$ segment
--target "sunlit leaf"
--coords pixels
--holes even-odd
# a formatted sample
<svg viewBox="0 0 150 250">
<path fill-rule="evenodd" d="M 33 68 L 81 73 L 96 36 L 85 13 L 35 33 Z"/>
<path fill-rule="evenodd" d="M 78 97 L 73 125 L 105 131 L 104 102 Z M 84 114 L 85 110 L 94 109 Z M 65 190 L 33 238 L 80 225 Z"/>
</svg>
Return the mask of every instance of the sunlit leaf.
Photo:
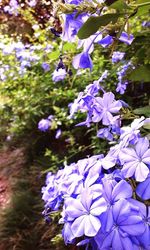
<svg viewBox="0 0 150 250">
<path fill-rule="evenodd" d="M 89 37 L 89 36 L 94 34 L 101 26 L 105 26 L 110 23 L 113 22 L 111 23 L 116 23 L 118 19 L 121 15 L 122 14 L 105 14 L 105 15 L 97 17 L 93 16 L 90 17 L 83 25 L 80 30 L 79 29 L 77 36 L 78 34 L 79 39 L 85 39 Z"/>
<path fill-rule="evenodd" d="M 134 109 L 134 113 L 138 115 L 141 115 L 150 116 L 150 106 L 149 105 L 141 108 Z"/>
</svg>

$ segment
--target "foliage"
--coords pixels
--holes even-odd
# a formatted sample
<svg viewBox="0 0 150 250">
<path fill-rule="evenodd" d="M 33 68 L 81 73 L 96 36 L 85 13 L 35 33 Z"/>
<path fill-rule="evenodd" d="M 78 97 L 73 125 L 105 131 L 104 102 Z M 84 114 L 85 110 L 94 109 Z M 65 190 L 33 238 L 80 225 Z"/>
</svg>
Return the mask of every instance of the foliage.
<svg viewBox="0 0 150 250">
<path fill-rule="evenodd" d="M 63 211 L 60 223 L 64 224 L 63 235 L 66 244 L 86 245 L 87 250 L 89 246 L 95 249 L 105 249 L 114 248 L 115 236 L 120 244 L 118 249 L 126 249 L 126 241 L 132 249 L 146 248 L 150 245 L 147 235 L 149 224 L 144 222 L 145 217 L 149 218 L 145 211 L 148 211 L 148 194 L 150 157 L 148 140 L 149 136 L 149 104 L 148 84 L 150 80 L 149 41 L 148 29 L 149 23 L 147 19 L 150 6 L 149 1 L 140 0 L 136 1 L 84 1 L 80 0 L 72 1 L 66 0 L 64 4 L 53 1 L 48 13 L 50 19 L 43 15 L 43 22 L 39 18 L 37 9 L 41 6 L 42 0 L 32 6 L 15 1 L 7 7 L 4 3 L 2 8 L 7 20 L 15 18 L 23 23 L 25 19 L 31 29 L 25 30 L 25 34 L 14 32 L 15 39 L 5 35 L 1 35 L 5 43 L 0 44 L 1 76 L 0 94 L 2 98 L 0 106 L 1 122 L 1 134 L 7 125 L 5 132 L 8 141 L 13 137 L 22 138 L 26 135 L 30 140 L 30 148 L 42 152 L 46 149 L 45 162 L 42 157 L 42 164 L 48 167 L 49 172 L 46 178 L 46 183 L 42 190 L 45 203 L 44 214 L 48 222 L 56 210 L 56 216 L 59 210 Z M 7 30 L 10 24 L 3 23 L 3 30 Z M 115 231 L 113 224 L 116 224 L 120 231 Z M 128 227 L 124 222 L 128 218 Z M 46 6 L 46 0 L 42 6 Z M 143 151 L 139 150 L 143 145 Z M 145 243 L 141 238 L 145 237 Z M 132 223 L 134 230 L 130 227 Z"/>
</svg>

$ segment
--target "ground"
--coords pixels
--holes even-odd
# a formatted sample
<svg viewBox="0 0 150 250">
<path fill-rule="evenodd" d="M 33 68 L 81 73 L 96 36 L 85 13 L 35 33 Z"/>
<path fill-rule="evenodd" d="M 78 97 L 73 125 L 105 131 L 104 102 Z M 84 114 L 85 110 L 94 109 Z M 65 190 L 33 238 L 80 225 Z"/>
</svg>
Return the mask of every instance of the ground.
<svg viewBox="0 0 150 250">
<path fill-rule="evenodd" d="M 2 230 L 4 221 L 4 214 L 6 210 L 7 209 L 12 206 L 11 205 L 12 199 L 13 189 L 17 181 L 20 171 L 24 165 L 25 163 L 24 149 L 23 148 L 15 149 L 11 149 L 7 147 L 5 147 L 0 150 L 0 223 L 1 227 L 0 230 Z M 6 250 L 6 246 L 5 241 L 4 243 L 2 238 L 0 241 L 0 250 Z"/>
<path fill-rule="evenodd" d="M 12 191 L 14 185 L 21 168 L 22 168 L 25 163 L 24 149 L 23 148 L 15 149 L 3 148 L 0 152 L 0 210 L 2 210 L 6 208 L 10 205 L 11 201 Z"/>
</svg>

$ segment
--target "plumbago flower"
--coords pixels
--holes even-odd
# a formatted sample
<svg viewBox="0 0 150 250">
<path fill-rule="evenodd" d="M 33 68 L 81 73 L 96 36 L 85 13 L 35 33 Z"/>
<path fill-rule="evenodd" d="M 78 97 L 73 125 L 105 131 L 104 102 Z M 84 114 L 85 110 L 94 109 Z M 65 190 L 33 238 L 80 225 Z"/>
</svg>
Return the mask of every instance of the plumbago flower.
<svg viewBox="0 0 150 250">
<path fill-rule="evenodd" d="M 115 63 L 119 62 L 120 61 L 124 58 L 125 54 L 125 52 L 114 51 L 112 57 L 112 62 Z"/>
<path fill-rule="evenodd" d="M 51 115 L 46 119 L 41 119 L 38 124 L 38 129 L 44 132 L 45 132 L 49 129 L 51 125 L 53 120 L 53 116 Z"/>
<path fill-rule="evenodd" d="M 59 209 L 63 202 L 62 218 L 60 219 L 60 223 L 64 224 L 63 232 L 63 236 L 66 243 L 74 243 L 75 239 L 79 237 L 84 237 L 84 242 L 81 241 L 81 244 L 87 243 L 92 245 L 93 249 L 116 249 L 116 239 L 119 245 L 119 249 L 125 250 L 134 245 L 138 248 L 139 246 L 143 245 L 142 240 L 143 234 L 146 240 L 145 246 L 149 246 L 149 240 L 147 230 L 149 230 L 148 223 L 145 223 L 145 216 L 144 212 L 140 212 L 138 204 L 135 204 L 132 198 L 132 188 L 123 178 L 120 171 L 112 171 L 112 174 L 104 174 L 104 168 L 106 170 L 115 166 L 111 159 L 102 155 L 98 155 L 86 159 L 80 160 L 76 163 L 71 164 L 70 166 L 66 166 L 55 175 L 48 173 L 46 181 L 46 186 L 42 188 L 44 202 L 46 202 L 44 214 L 46 219 L 51 212 Z M 88 241 L 90 236 L 93 241 Z"/>
<path fill-rule="evenodd" d="M 146 180 L 147 177 L 150 171 L 149 172 L 150 162 L 150 151 L 149 142 L 147 138 L 140 138 L 134 147 L 130 147 L 124 148 L 122 149 L 119 156 L 121 163 L 123 166 L 122 171 L 123 175 L 127 178 L 130 177 L 135 176 L 136 181 L 141 182 L 145 180 Z"/>
<path fill-rule="evenodd" d="M 104 92 L 103 97 L 95 97 L 99 90 L 100 90 L 104 91 L 102 87 L 99 85 L 99 81 L 95 81 L 94 83 L 86 87 L 85 92 L 81 92 L 78 97 L 70 106 L 70 118 L 79 110 L 82 112 L 86 112 L 87 116 L 86 121 L 79 124 L 77 125 L 85 125 L 89 126 L 91 122 L 92 122 L 96 123 L 101 121 L 103 125 L 110 125 L 114 126 L 115 123 L 118 123 L 119 116 L 118 115 L 114 116 L 114 114 L 118 114 L 120 110 L 123 106 L 122 102 L 120 100 L 116 101 L 115 98 L 114 94 L 111 92 L 105 93 Z M 99 79 L 100 81 L 104 81 L 102 80 L 106 77 L 104 74 L 104 77 Z"/>
<path fill-rule="evenodd" d="M 122 127 L 117 126 L 114 131 L 115 133 L 115 135 L 119 135 L 118 142 L 115 146 L 110 147 L 108 154 L 109 155 L 115 158 L 121 166 L 120 160 L 121 161 L 120 157 L 118 156 L 121 156 L 122 149 L 126 148 L 130 146 L 131 147 L 136 144 L 141 137 L 140 130 L 141 127 L 147 124 L 149 124 L 149 118 L 146 118 L 142 116 L 141 118 L 136 119 L 132 122 L 130 126 L 126 126 Z M 113 126 L 112 128 L 112 133 L 113 131 Z M 109 130 L 111 129 L 108 126 Z"/>
<path fill-rule="evenodd" d="M 81 27 L 83 25 L 84 19 L 86 15 L 87 14 L 79 14 L 78 16 L 76 11 L 75 11 L 71 14 L 69 14 L 63 15 L 64 25 L 63 29 L 62 40 L 66 41 L 73 42 L 75 41 L 76 35 L 78 31 Z M 83 1 L 81 0 L 73 0 L 71 1 L 65 0 L 65 3 L 69 4 L 73 4 L 78 5 Z"/>
<path fill-rule="evenodd" d="M 135 249 L 139 249 L 138 245 L 134 243 L 133 237 L 138 237 L 138 236 L 143 234 L 146 228 L 137 207 L 133 209 L 129 202 L 128 201 L 124 199 L 120 199 L 119 201 L 115 203 L 112 209 L 112 220 L 110 224 L 110 229 L 106 229 L 106 230 L 101 229 L 95 238 L 96 244 L 97 242 L 98 249 L 116 249 L 120 250 Z M 105 221 L 103 221 L 104 223 L 105 225 Z"/>
<path fill-rule="evenodd" d="M 122 143 L 124 147 L 126 147 L 130 144 L 135 144 L 139 139 L 141 137 L 140 132 L 140 128 L 145 124 L 148 122 L 147 119 L 146 120 L 144 116 L 140 117 L 142 118 L 138 118 L 133 121 L 130 126 L 123 126 L 121 129 L 121 133 L 120 140 Z"/>
<path fill-rule="evenodd" d="M 103 98 L 99 97 L 95 98 L 95 101 L 93 107 L 93 114 L 92 121 L 94 122 L 98 122 L 102 120 L 102 124 L 104 125 L 108 125 L 112 124 L 112 120 L 114 124 L 114 121 L 115 117 L 113 117 L 113 114 L 118 113 L 122 107 L 122 103 L 120 101 L 116 101 L 115 98 L 114 94 L 111 92 L 107 92 L 109 93 L 104 93 Z"/>
<path fill-rule="evenodd" d="M 38 129 L 45 132 L 46 131 L 49 129 L 50 125 L 50 121 L 47 119 L 41 119 L 38 124 Z"/>
<path fill-rule="evenodd" d="M 18 15 L 19 4 L 18 3 L 16 0 L 10 0 L 9 5 L 7 5 L 4 7 L 4 11 L 10 13 L 8 14 L 12 14 L 16 16 Z"/>
<path fill-rule="evenodd" d="M 128 69 L 131 68 L 133 68 L 133 66 L 130 61 L 129 62 L 125 62 L 123 63 L 125 64 L 120 67 L 119 68 L 117 71 L 118 81 L 116 91 L 117 92 L 121 93 L 119 94 L 124 94 L 128 84 L 128 81 L 126 80 L 124 80 L 124 78 Z M 112 57 L 112 62 L 117 62 L 116 59 L 117 61 L 117 57 L 115 58 Z"/>
<path fill-rule="evenodd" d="M 64 204 L 65 208 L 64 212 L 65 218 L 71 225 L 71 231 L 73 235 L 74 238 L 83 236 L 83 235 L 92 237 L 96 235 L 98 232 L 101 226 L 101 221 L 100 223 L 99 217 L 107 208 L 107 204 L 104 198 L 100 197 L 96 199 L 94 199 L 94 195 L 92 191 L 89 190 L 91 189 L 86 189 L 80 194 L 79 198 L 75 199 L 71 197 L 72 198 L 66 198 Z"/>
<path fill-rule="evenodd" d="M 89 110 L 92 106 L 91 107 L 92 101 L 94 98 L 98 93 L 101 89 L 104 92 L 103 88 L 101 87 L 99 83 L 104 81 L 103 80 L 107 77 L 107 71 L 102 74 L 102 75 L 99 79 L 99 80 L 93 82 L 93 84 L 88 85 L 85 90 L 84 92 L 80 92 L 78 96 L 74 101 L 74 102 L 69 104 L 70 110 L 70 114 L 69 118 L 72 118 L 77 111 L 80 110 L 81 112 L 85 112 Z"/>
<path fill-rule="evenodd" d="M 150 230 L 150 221 L 149 208 L 135 199 L 139 197 L 146 200 L 150 198 L 148 190 L 150 186 L 150 151 L 148 139 L 140 134 L 140 128 L 150 121 L 143 117 L 134 120 L 130 126 L 121 126 L 122 124 L 120 112 L 122 107 L 127 107 L 127 104 L 120 100 L 116 100 L 113 92 L 106 92 L 100 84 L 107 76 L 109 72 L 105 72 L 98 80 L 87 86 L 83 92 L 80 92 L 78 96 L 70 106 L 70 117 L 71 119 L 78 110 L 87 114 L 86 120 L 78 125 L 83 125 L 90 126 L 91 122 L 100 123 L 106 127 L 98 129 L 97 137 L 106 138 L 116 144 L 109 149 L 106 155 L 101 154 L 92 156 L 71 164 L 59 170 L 56 174 L 48 173 L 45 186 L 42 189 L 43 198 L 45 205 L 44 216 L 48 219 L 52 212 L 60 210 L 62 211 L 59 223 L 63 224 L 62 234 L 66 244 L 77 244 L 79 246 L 86 245 L 86 250 L 131 250 L 146 250 L 150 249 L 150 240 L 149 236 Z M 78 48 L 83 47 L 83 51 L 74 57 L 73 62 L 74 68 L 88 68 L 92 69 L 92 62 L 90 54 L 94 51 L 94 43 L 98 43 L 105 48 L 113 43 L 114 37 L 107 35 L 105 38 L 101 32 L 95 34 L 89 38 L 79 42 Z M 64 30 L 62 36 L 62 40 L 74 42 L 78 31 L 88 16 L 84 14 L 77 15 L 76 12 L 64 16 Z M 118 81 L 117 92 L 124 93 L 127 84 L 124 80 L 125 74 L 131 63 L 127 61 L 126 65 L 121 66 L 117 71 Z M 128 36 L 124 31 L 119 38 L 120 41 L 130 45 L 134 39 L 132 35 Z M 125 53 L 115 52 L 112 58 L 112 62 L 116 63 L 123 59 Z M 73 0 L 65 0 L 66 3 L 78 5 L 83 1 Z M 61 60 L 55 71 L 66 70 Z"/>
<path fill-rule="evenodd" d="M 83 52 L 74 57 L 73 62 L 73 67 L 76 69 L 81 68 L 85 69 L 86 68 L 90 68 L 92 71 L 93 65 L 93 64 L 89 54 L 87 52 Z"/>
<path fill-rule="evenodd" d="M 150 190 L 149 192 L 150 188 L 150 174 L 149 174 L 146 179 L 142 182 L 139 183 L 136 189 L 136 192 L 138 196 L 144 200 L 146 200 L 150 199 Z"/>
<path fill-rule="evenodd" d="M 52 74 L 52 80 L 55 82 L 63 81 L 65 78 L 67 74 L 66 69 L 59 68 L 58 70 L 56 69 Z"/>
<path fill-rule="evenodd" d="M 43 61 L 42 65 L 41 65 L 44 71 L 47 72 L 50 70 L 50 65 L 48 63 L 44 62 Z"/>
<path fill-rule="evenodd" d="M 52 80 L 55 82 L 63 81 L 67 75 L 66 67 L 65 66 L 61 57 L 60 58 L 58 64 L 56 68 L 52 74 Z"/>
<path fill-rule="evenodd" d="M 62 40 L 67 41 L 74 42 L 75 40 L 76 35 L 78 31 L 81 27 L 83 23 L 83 19 L 82 21 L 83 15 L 78 15 L 76 18 L 76 13 L 72 13 L 74 14 L 63 15 L 64 23 L 64 29 L 63 29 L 64 31 L 62 35 Z"/>
<path fill-rule="evenodd" d="M 92 60 L 90 56 L 94 49 L 94 43 L 98 43 L 99 44 L 103 47 L 105 48 L 112 44 L 114 41 L 112 36 L 108 35 L 103 38 L 102 37 L 102 32 L 98 32 L 93 35 L 87 39 L 84 39 L 84 43 L 79 40 L 79 47 L 83 46 L 83 52 L 82 52 L 74 57 L 73 62 L 73 66 L 75 69 L 82 68 L 90 68 L 90 70 L 92 70 L 93 64 L 92 65 Z M 125 54 L 124 52 L 114 52 L 112 58 L 112 62 L 115 63 L 116 63 L 123 59 Z M 129 38 L 125 32 L 123 32 L 120 37 L 119 40 L 124 42 L 127 44 L 131 44 L 134 38 L 131 34 Z M 124 66 L 120 74 L 121 78 L 122 79 L 125 74 L 126 69 L 127 70 L 130 65 L 130 63 L 126 63 L 128 64 Z M 117 92 L 121 92 L 122 95 L 124 93 L 122 89 L 122 92 L 119 87 L 121 83 L 121 81 L 119 81 L 117 89 Z M 123 84 L 121 85 L 125 86 L 125 82 L 124 85 Z"/>
</svg>

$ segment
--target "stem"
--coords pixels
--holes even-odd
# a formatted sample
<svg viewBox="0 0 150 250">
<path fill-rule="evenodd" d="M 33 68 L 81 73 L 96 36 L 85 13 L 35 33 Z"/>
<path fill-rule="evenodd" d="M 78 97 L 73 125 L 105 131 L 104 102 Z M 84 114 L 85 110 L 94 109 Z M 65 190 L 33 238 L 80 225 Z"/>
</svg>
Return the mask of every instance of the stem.
<svg viewBox="0 0 150 250">
<path fill-rule="evenodd" d="M 132 7 L 138 7 L 136 8 L 140 7 L 150 5 L 150 2 L 145 2 L 147 3 L 143 3 L 136 5 L 129 5 Z"/>
</svg>

